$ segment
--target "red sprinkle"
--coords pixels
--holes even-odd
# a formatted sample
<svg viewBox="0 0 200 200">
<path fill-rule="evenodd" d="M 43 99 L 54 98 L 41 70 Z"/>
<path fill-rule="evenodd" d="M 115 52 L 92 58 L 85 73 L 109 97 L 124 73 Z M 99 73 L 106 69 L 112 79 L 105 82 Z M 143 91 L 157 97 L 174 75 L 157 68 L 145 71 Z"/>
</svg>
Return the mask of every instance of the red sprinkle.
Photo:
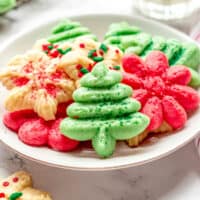
<svg viewBox="0 0 200 200">
<path fill-rule="evenodd" d="M 118 48 L 117 50 L 116 48 L 115 53 L 117 53 L 118 55 L 119 51 Z"/>
<path fill-rule="evenodd" d="M 45 88 L 48 93 L 49 94 L 54 97 L 55 97 L 57 93 L 57 89 L 56 86 L 51 83 L 49 83 L 45 85 Z"/>
<path fill-rule="evenodd" d="M 4 181 L 2 185 L 5 187 L 9 186 L 9 182 L 7 181 L 5 181 L 5 183 Z"/>
<path fill-rule="evenodd" d="M 79 47 L 80 45 L 80 48 L 85 48 L 85 44 L 84 43 L 80 43 Z"/>
<path fill-rule="evenodd" d="M 31 62 L 27 64 L 23 67 L 24 72 L 29 73 L 33 71 L 33 67 Z"/>
<path fill-rule="evenodd" d="M 91 64 L 89 64 L 87 68 L 89 72 L 90 71 L 93 69 L 93 65 Z"/>
<path fill-rule="evenodd" d="M 15 183 L 19 181 L 19 178 L 17 177 L 15 177 L 11 180 Z"/>
<path fill-rule="evenodd" d="M 64 72 L 60 70 L 56 70 L 56 72 L 54 72 L 51 76 L 51 77 L 53 80 L 55 79 L 59 79 L 63 76 L 62 75 Z"/>
<path fill-rule="evenodd" d="M 98 52 L 95 52 L 91 55 L 94 57 L 98 56 L 97 53 Z"/>
<path fill-rule="evenodd" d="M 21 86 L 26 85 L 29 81 L 29 79 L 25 77 L 22 77 L 14 79 L 14 84 L 17 86 Z"/>
<path fill-rule="evenodd" d="M 78 77 L 82 77 L 84 75 L 80 72 L 78 72 Z"/>
<path fill-rule="evenodd" d="M 102 57 L 104 54 L 105 53 L 101 50 L 99 50 L 99 53 Z"/>
<path fill-rule="evenodd" d="M 77 71 L 78 69 L 79 71 L 82 67 L 82 65 L 78 64 L 76 66 Z"/>
<path fill-rule="evenodd" d="M 48 50 L 49 44 L 44 44 L 43 43 L 42 48 L 44 51 L 48 51 L 49 49 Z"/>
<path fill-rule="evenodd" d="M 50 52 L 49 53 L 48 55 L 53 58 L 55 58 L 59 56 L 60 54 L 58 50 L 56 49 Z"/>
<path fill-rule="evenodd" d="M 5 193 L 0 193 L 0 198 L 5 198 L 5 196 L 6 198 Z"/>
<path fill-rule="evenodd" d="M 109 66 L 109 69 L 112 70 L 113 70 L 112 66 Z"/>
</svg>

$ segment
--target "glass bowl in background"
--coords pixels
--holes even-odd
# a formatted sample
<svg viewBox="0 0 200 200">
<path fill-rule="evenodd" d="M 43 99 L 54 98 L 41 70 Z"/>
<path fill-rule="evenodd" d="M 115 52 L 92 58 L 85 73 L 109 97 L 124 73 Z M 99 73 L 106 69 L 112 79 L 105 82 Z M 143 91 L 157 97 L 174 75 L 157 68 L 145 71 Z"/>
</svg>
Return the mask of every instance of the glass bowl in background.
<svg viewBox="0 0 200 200">
<path fill-rule="evenodd" d="M 192 29 L 191 33 L 191 37 L 199 43 L 200 46 L 200 22 L 193 28 L 195 29 Z"/>
<path fill-rule="evenodd" d="M 200 8 L 200 0 L 134 0 L 134 6 L 144 15 L 153 18 L 161 20 L 171 20 L 184 18 L 191 15 L 194 12 Z"/>
</svg>

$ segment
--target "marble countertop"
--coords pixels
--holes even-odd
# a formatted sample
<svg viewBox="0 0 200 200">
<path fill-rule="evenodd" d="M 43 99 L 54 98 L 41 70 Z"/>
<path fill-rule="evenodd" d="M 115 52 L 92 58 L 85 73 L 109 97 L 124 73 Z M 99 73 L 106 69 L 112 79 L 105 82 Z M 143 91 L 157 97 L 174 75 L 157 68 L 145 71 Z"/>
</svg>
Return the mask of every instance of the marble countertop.
<svg viewBox="0 0 200 200">
<path fill-rule="evenodd" d="M 169 156 L 149 164 L 132 168 L 120 170 L 104 172 L 81 172 L 57 169 L 44 166 L 28 160 L 24 160 L 14 153 L 11 152 L 3 146 L 0 146 L 0 176 L 4 176 L 20 169 L 24 169 L 32 173 L 36 188 L 41 188 L 50 192 L 55 200 L 77 200 L 81 199 L 110 200 L 128 200 L 128 199 L 143 200 L 199 200 L 200 196 L 200 160 L 193 142 L 192 142 Z M 67 13 L 86 13 L 95 12 L 133 14 L 135 13 L 132 4 L 134 0 L 115 1 L 117 0 L 84 0 L 84 5 L 82 0 L 65 0 L 61 1 L 49 0 L 32 0 L 31 2 L 11 12 L 5 16 L 0 18 L 0 39 L 1 43 L 19 31 L 22 31 L 43 20 L 48 19 L 48 16 L 58 12 Z M 188 23 L 184 22 L 184 26 L 176 23 L 176 26 L 189 33 L 194 24 L 200 19 L 200 11 L 191 20 L 187 19 Z"/>
</svg>

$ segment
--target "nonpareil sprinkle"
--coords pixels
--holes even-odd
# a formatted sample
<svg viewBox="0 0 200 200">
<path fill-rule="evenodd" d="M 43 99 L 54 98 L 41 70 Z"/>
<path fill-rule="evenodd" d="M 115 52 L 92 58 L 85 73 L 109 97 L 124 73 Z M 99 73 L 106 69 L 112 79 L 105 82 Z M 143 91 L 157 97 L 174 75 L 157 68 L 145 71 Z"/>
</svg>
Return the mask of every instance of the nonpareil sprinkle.
<svg viewBox="0 0 200 200">
<path fill-rule="evenodd" d="M 99 62 L 104 60 L 104 58 L 99 56 L 98 58 L 98 56 L 96 57 L 91 58 L 94 60 L 92 61 Z"/>
<path fill-rule="evenodd" d="M 64 50 L 60 48 L 57 49 L 60 54 L 64 54 Z"/>
<path fill-rule="evenodd" d="M 104 50 L 103 52 L 100 48 L 99 53 L 102 57 L 104 54 Z"/>
<path fill-rule="evenodd" d="M 83 75 L 79 70 L 78 75 L 78 76 L 80 79 Z"/>
<path fill-rule="evenodd" d="M 93 55 L 96 51 L 96 49 L 93 49 L 88 52 L 88 56 L 89 58 L 93 58 Z"/>
<path fill-rule="evenodd" d="M 5 198 L 5 196 L 6 198 L 5 193 L 0 193 L 0 198 Z"/>
<path fill-rule="evenodd" d="M 119 54 L 119 49 L 116 49 L 115 52 L 117 54 Z"/>
<path fill-rule="evenodd" d="M 118 70 L 120 70 L 120 66 L 113 66 L 113 69 Z"/>
<path fill-rule="evenodd" d="M 81 73 L 84 74 L 88 73 L 89 72 L 88 69 L 84 68 L 83 66 L 80 70 Z"/>
<path fill-rule="evenodd" d="M 54 48 L 53 45 L 49 45 L 48 48 L 50 50 L 52 50 Z"/>
<path fill-rule="evenodd" d="M 14 192 L 16 193 L 12 193 L 9 198 L 9 200 L 16 200 L 24 194 L 21 192 Z"/>
<path fill-rule="evenodd" d="M 98 56 L 97 52 L 95 52 L 91 55 L 94 57 Z"/>
<path fill-rule="evenodd" d="M 54 58 L 58 57 L 60 52 L 56 49 L 52 50 L 54 51 L 49 52 L 49 57 L 50 55 L 53 59 Z"/>
<path fill-rule="evenodd" d="M 91 64 L 89 64 L 87 68 L 89 72 L 90 71 L 93 69 L 93 65 Z"/>
<path fill-rule="evenodd" d="M 105 52 L 109 51 L 108 50 L 108 48 L 105 44 L 101 43 L 100 47 L 98 48 L 104 51 Z"/>
<path fill-rule="evenodd" d="M 49 44 L 43 44 L 42 47 L 43 52 L 44 51 L 48 51 L 49 49 L 48 50 Z"/>
<path fill-rule="evenodd" d="M 70 47 L 64 50 L 60 48 L 56 49 L 58 50 L 60 54 L 64 55 L 73 49 Z"/>
<path fill-rule="evenodd" d="M 82 66 L 81 64 L 77 64 L 76 67 L 77 70 L 79 70 L 83 67 Z"/>
<path fill-rule="evenodd" d="M 85 44 L 84 43 L 80 43 L 79 46 L 81 48 L 85 48 Z"/>
</svg>

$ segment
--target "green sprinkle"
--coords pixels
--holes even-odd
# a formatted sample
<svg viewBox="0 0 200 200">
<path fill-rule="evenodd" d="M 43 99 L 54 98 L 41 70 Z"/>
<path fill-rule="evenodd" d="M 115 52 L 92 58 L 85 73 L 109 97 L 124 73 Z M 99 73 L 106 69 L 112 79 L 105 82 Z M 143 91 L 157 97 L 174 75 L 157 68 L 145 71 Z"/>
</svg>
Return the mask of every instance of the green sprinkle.
<svg viewBox="0 0 200 200">
<path fill-rule="evenodd" d="M 60 48 L 57 49 L 60 54 L 64 54 L 64 50 Z"/>
<path fill-rule="evenodd" d="M 43 51 L 47 54 L 50 52 L 47 50 Z"/>
<path fill-rule="evenodd" d="M 97 52 L 96 51 L 96 49 L 93 49 L 88 52 L 88 56 L 89 58 L 93 58 L 93 53 Z"/>
<path fill-rule="evenodd" d="M 59 53 L 63 55 L 67 53 L 73 49 L 70 47 L 68 48 L 65 50 L 64 50 L 60 48 L 56 49 L 60 52 Z"/>
<path fill-rule="evenodd" d="M 109 51 L 108 50 L 108 47 L 104 44 L 102 43 L 99 48 L 105 52 Z"/>
<path fill-rule="evenodd" d="M 113 66 L 114 69 L 119 70 L 120 70 L 120 66 Z"/>
<path fill-rule="evenodd" d="M 53 45 L 49 45 L 48 48 L 50 50 L 54 49 L 53 48 Z"/>
<path fill-rule="evenodd" d="M 14 192 L 16 193 L 12 193 L 9 198 L 9 200 L 16 200 L 24 194 L 21 192 Z"/>
<path fill-rule="evenodd" d="M 89 72 L 88 69 L 84 68 L 83 66 L 80 70 L 81 73 L 84 74 L 88 73 Z"/>
<path fill-rule="evenodd" d="M 70 47 L 65 50 L 65 54 L 72 50 L 72 48 Z"/>
<path fill-rule="evenodd" d="M 104 58 L 102 57 L 97 57 L 99 56 L 91 58 L 94 60 L 92 61 L 99 62 L 104 60 Z"/>
</svg>

